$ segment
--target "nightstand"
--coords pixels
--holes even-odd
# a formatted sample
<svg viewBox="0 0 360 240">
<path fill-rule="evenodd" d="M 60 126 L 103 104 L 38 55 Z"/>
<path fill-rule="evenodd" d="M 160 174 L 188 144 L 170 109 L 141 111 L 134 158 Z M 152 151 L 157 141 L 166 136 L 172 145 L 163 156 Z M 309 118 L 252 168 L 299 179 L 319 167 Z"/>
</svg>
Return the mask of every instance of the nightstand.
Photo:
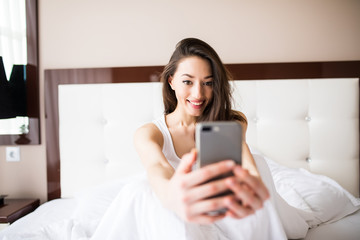
<svg viewBox="0 0 360 240">
<path fill-rule="evenodd" d="M 40 204 L 40 200 L 38 199 L 5 199 L 5 204 L 1 206 L 0 207 L 0 230 L 10 224 L 29 213 L 35 210 Z"/>
</svg>

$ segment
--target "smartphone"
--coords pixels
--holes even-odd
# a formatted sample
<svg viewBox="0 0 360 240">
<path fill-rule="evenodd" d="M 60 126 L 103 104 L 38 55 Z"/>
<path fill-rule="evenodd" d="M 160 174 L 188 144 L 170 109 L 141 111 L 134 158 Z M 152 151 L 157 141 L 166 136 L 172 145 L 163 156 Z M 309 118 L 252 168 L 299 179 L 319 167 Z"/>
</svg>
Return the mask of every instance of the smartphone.
<svg viewBox="0 0 360 240">
<path fill-rule="evenodd" d="M 198 169 L 204 166 L 224 160 L 232 159 L 237 164 L 241 165 L 242 161 L 242 128 L 239 122 L 233 121 L 217 121 L 215 122 L 201 122 L 196 125 L 195 136 L 196 147 L 198 152 L 196 162 L 194 165 L 193 169 Z M 208 215 L 216 215 L 225 213 L 227 209 L 220 209 L 218 210 L 209 212 Z M 233 175 L 231 173 L 227 173 L 210 180 L 211 181 Z M 222 196 L 232 193 L 229 191 L 211 197 L 210 198 Z"/>
<path fill-rule="evenodd" d="M 218 161 L 230 159 L 235 161 L 237 164 L 241 165 L 242 157 L 242 128 L 239 122 L 233 121 L 217 121 L 213 122 L 202 122 L 197 124 L 196 127 L 195 137 L 196 147 L 198 151 L 197 160 L 195 164 L 195 168 L 197 169 L 210 164 L 218 162 Z"/>
</svg>

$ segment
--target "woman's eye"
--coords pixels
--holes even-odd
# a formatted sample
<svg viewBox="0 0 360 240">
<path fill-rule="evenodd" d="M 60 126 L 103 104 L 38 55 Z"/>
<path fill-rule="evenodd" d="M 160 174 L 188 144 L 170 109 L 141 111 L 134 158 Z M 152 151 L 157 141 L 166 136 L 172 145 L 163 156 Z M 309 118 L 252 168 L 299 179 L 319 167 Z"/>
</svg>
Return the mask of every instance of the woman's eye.
<svg viewBox="0 0 360 240">
<path fill-rule="evenodd" d="M 191 81 L 187 80 L 185 80 L 182 82 L 186 85 L 190 85 L 191 83 Z"/>
<path fill-rule="evenodd" d="M 207 86 L 213 86 L 213 82 L 211 81 L 207 82 L 205 82 L 204 85 Z"/>
</svg>

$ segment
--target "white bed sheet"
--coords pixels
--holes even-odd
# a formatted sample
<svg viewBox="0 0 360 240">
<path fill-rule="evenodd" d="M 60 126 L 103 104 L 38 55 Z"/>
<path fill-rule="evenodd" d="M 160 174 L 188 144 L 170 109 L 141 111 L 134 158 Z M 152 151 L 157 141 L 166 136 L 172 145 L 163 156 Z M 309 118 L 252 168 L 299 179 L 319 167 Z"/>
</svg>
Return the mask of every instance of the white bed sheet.
<svg viewBox="0 0 360 240">
<path fill-rule="evenodd" d="M 360 240 L 360 209 L 358 211 L 340 220 L 330 224 L 324 224 L 317 227 L 309 230 L 307 235 L 304 240 Z"/>
<path fill-rule="evenodd" d="M 270 175 L 275 181 L 272 187 L 269 182 L 265 182 L 269 189 L 276 187 L 282 198 L 277 200 L 272 195 L 274 207 L 285 206 L 295 206 L 297 211 L 287 207 L 285 211 L 277 211 L 288 236 L 300 236 L 304 230 L 304 221 L 311 228 L 307 233 L 305 240 L 335 240 L 339 239 L 350 240 L 360 239 L 360 211 L 356 210 L 360 208 L 360 199 L 354 197 L 334 182 L 322 176 L 312 175 L 301 169 L 290 169 L 277 164 L 258 153 L 254 153 L 254 157 L 262 177 L 268 179 Z M 89 239 L 96 231 L 108 209 L 127 183 L 143 179 L 144 175 L 142 174 L 125 180 L 117 180 L 96 186 L 80 191 L 71 199 L 57 199 L 41 205 L 37 210 L 15 222 L 7 228 L 0 232 L 0 240 L 35 239 Z M 319 208 L 318 203 L 325 200 L 330 193 L 340 205 L 329 205 L 325 204 L 323 209 Z M 319 193 L 314 192 L 314 181 L 319 182 L 316 189 Z M 322 221 L 319 226 L 314 226 L 317 221 Z M 280 199 L 284 199 L 288 202 L 284 205 Z M 318 211 L 328 211 L 326 215 Z M 313 181 L 304 181 L 312 177 Z M 308 198 L 316 194 L 316 198 Z M 289 183 L 284 187 L 283 182 Z M 302 181 L 303 185 L 297 184 Z"/>
<path fill-rule="evenodd" d="M 73 213 L 77 207 L 77 203 L 76 199 L 57 199 L 45 203 L 40 206 L 33 212 L 21 218 L 13 223 L 8 227 L 1 231 L 0 232 L 0 239 L 38 239 L 34 236 L 33 238 L 29 233 L 33 233 L 46 228 L 47 226 L 61 222 L 73 215 Z M 19 237 L 23 236 L 24 238 Z"/>
</svg>

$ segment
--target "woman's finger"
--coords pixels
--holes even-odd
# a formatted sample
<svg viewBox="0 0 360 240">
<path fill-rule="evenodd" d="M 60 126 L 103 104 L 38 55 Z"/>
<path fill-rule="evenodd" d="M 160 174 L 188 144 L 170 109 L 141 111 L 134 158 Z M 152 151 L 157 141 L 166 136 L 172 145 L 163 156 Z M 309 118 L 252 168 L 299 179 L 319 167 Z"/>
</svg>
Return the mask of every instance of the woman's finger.
<svg viewBox="0 0 360 240">
<path fill-rule="evenodd" d="M 203 214 L 195 216 L 189 218 L 188 221 L 191 222 L 199 224 L 210 224 L 216 221 L 223 219 L 223 218 L 227 216 L 224 214 L 213 216 L 211 216 L 207 214 Z"/>
<path fill-rule="evenodd" d="M 231 199 L 231 200 L 227 202 L 227 207 L 228 211 L 226 213 L 227 216 L 234 218 L 240 219 L 250 215 L 254 213 L 255 212 L 253 208 L 243 206 L 242 204 L 237 201 L 233 199 Z"/>
<path fill-rule="evenodd" d="M 263 204 L 262 200 L 249 186 L 244 183 L 239 183 L 235 178 L 231 178 L 226 181 L 229 187 L 234 193 L 237 199 L 241 201 L 241 205 L 245 207 L 249 207 L 255 210 L 262 208 Z"/>
<path fill-rule="evenodd" d="M 188 203 L 194 202 L 199 200 L 204 199 L 221 194 L 227 193 L 225 192 L 230 190 L 226 181 L 229 178 L 222 178 L 222 179 L 211 181 L 209 182 L 192 188 L 186 193 L 184 197 L 184 201 Z"/>
<path fill-rule="evenodd" d="M 263 183 L 261 179 L 258 177 L 250 175 L 248 171 L 239 166 L 236 166 L 234 169 L 234 174 L 239 178 L 241 182 L 243 182 L 249 186 L 261 199 L 263 201 L 264 201 L 269 198 L 269 193 L 266 187 Z"/>
<path fill-rule="evenodd" d="M 235 166 L 235 162 L 232 160 L 226 160 L 205 166 L 201 168 L 186 175 L 186 181 L 190 184 L 188 187 L 199 185 L 209 181 L 224 174 L 231 172 Z"/>
<path fill-rule="evenodd" d="M 190 205 L 188 209 L 188 214 L 194 216 L 204 214 L 222 209 L 226 209 L 227 206 L 229 201 L 235 197 L 233 196 L 223 196 L 221 197 L 213 198 L 196 202 Z"/>
</svg>

